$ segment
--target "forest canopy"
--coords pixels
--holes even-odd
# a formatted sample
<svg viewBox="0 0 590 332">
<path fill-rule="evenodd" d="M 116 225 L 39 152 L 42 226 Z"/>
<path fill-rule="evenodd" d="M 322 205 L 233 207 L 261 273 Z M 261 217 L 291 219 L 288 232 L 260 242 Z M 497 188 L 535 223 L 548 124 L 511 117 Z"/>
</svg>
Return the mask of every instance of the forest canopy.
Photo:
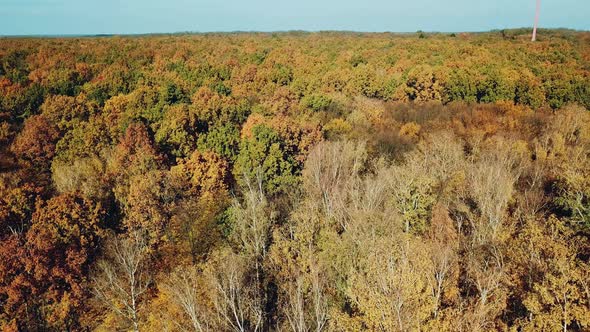
<svg viewBox="0 0 590 332">
<path fill-rule="evenodd" d="M 483 33 L 411 33 L 407 34 L 327 32 L 242 33 L 56 38 L 0 38 L 0 331 L 460 331 L 588 331 L 590 325 L 590 33 L 561 30 L 541 30 L 537 42 L 531 43 L 527 30 L 506 30 Z"/>
</svg>

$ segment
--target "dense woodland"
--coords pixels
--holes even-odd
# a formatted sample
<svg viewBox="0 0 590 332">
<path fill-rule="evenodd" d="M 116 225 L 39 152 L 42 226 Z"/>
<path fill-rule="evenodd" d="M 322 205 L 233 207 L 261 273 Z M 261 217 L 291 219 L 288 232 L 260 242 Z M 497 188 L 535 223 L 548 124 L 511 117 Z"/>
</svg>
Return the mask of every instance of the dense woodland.
<svg viewBox="0 0 590 332">
<path fill-rule="evenodd" d="M 0 38 L 0 330 L 5 331 L 543 331 L 590 331 L 590 111 L 590 32 L 541 30 L 538 42 L 531 43 L 528 29 L 472 34 L 249 33 L 78 38 Z"/>
</svg>

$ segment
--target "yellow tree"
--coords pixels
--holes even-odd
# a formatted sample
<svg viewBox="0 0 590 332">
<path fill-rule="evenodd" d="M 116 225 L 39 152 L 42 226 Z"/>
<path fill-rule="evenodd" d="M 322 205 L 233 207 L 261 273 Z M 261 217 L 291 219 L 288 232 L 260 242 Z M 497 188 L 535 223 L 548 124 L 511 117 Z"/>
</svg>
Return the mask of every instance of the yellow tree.
<svg viewBox="0 0 590 332">
<path fill-rule="evenodd" d="M 528 319 L 522 319 L 521 324 L 524 331 L 555 331 L 582 330 L 590 328 L 590 299 L 588 295 L 588 285 L 587 281 L 588 265 L 576 258 L 578 252 L 575 238 L 562 222 L 554 217 L 550 217 L 547 221 L 541 223 L 533 221 L 529 222 L 521 237 L 524 243 L 530 243 L 529 251 L 540 275 L 536 276 L 531 285 L 532 290 L 525 295 L 523 303 L 529 313 Z"/>
</svg>

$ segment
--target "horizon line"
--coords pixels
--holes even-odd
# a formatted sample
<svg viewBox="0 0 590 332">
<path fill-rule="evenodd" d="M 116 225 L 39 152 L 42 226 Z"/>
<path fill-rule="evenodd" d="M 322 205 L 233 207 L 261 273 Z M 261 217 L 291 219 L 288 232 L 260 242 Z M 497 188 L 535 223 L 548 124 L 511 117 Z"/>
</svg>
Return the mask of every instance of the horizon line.
<svg viewBox="0 0 590 332">
<path fill-rule="evenodd" d="M 147 36 L 184 35 L 232 34 L 275 34 L 306 33 L 310 34 L 319 33 L 348 33 L 371 34 L 395 34 L 404 35 L 420 33 L 435 34 L 450 34 L 469 33 L 480 34 L 497 32 L 530 29 L 532 32 L 533 26 L 529 27 L 520 27 L 502 28 L 486 30 L 441 31 L 428 31 L 424 30 L 410 31 L 393 31 L 389 30 L 377 31 L 347 30 L 308 30 L 300 29 L 278 30 L 228 30 L 194 31 L 158 32 L 132 33 L 97 33 L 79 34 L 75 33 L 67 34 L 18 34 L 8 35 L 0 34 L 0 38 L 57 38 L 102 37 L 104 38 L 122 36 L 136 37 Z M 582 32 L 590 32 L 590 30 L 561 27 L 555 28 L 539 28 L 538 31 L 559 31 Z"/>
</svg>

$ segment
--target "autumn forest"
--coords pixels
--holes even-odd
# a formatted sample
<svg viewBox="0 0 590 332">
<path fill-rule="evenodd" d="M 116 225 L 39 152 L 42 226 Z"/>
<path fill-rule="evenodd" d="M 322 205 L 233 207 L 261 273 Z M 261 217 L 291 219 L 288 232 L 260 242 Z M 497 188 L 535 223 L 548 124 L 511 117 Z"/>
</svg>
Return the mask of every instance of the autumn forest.
<svg viewBox="0 0 590 332">
<path fill-rule="evenodd" d="M 537 42 L 530 41 L 530 30 L 515 29 L 480 33 L 368 33 L 336 32 L 228 33 L 50 38 L 0 38 L 0 331 L 12 331 L 586 331 L 590 326 L 590 33 L 565 30 L 540 30 Z"/>
</svg>

